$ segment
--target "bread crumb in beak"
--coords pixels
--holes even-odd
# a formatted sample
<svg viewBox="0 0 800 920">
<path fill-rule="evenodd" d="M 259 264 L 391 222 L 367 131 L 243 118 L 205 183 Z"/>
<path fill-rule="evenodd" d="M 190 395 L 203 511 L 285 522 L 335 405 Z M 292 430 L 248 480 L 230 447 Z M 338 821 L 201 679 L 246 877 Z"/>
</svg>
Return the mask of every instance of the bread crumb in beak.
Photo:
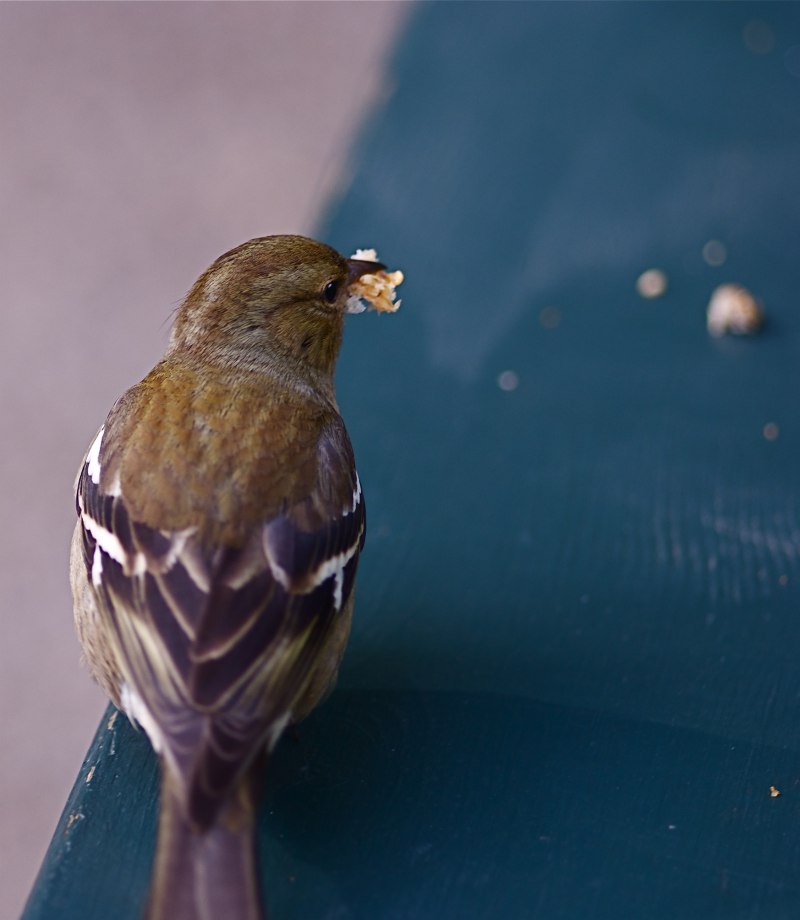
<svg viewBox="0 0 800 920">
<path fill-rule="evenodd" d="M 347 300 L 346 313 L 359 313 L 365 310 L 364 301 L 378 312 L 383 313 L 394 312 L 400 307 L 401 301 L 396 299 L 396 287 L 402 283 L 404 278 L 403 272 L 398 270 L 390 272 L 380 269 L 376 272 L 362 275 L 350 285 L 350 295 Z M 376 249 L 358 249 L 350 258 L 361 261 L 378 262 Z"/>
</svg>

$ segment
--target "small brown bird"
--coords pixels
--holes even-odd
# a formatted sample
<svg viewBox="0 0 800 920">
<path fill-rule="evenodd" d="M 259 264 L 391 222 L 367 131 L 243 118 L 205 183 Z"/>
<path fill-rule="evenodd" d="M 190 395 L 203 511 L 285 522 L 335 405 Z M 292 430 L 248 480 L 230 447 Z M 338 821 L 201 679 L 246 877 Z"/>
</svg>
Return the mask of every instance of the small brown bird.
<svg viewBox="0 0 800 920">
<path fill-rule="evenodd" d="M 167 353 L 151 372 L 116 402 L 82 462 L 76 486 L 78 519 L 72 542 L 70 568 L 77 630 L 90 670 L 112 701 L 145 730 L 161 760 L 162 780 L 158 841 L 147 911 L 148 920 L 255 920 L 264 916 L 255 860 L 254 814 L 265 758 L 287 725 L 303 718 L 321 701 L 334 683 L 350 629 L 356 569 L 365 534 L 365 509 L 353 453 L 334 395 L 334 373 L 346 312 L 359 312 L 359 286 L 375 274 L 393 301 L 393 277 L 377 261 L 348 260 L 326 245 L 296 235 L 254 239 L 221 256 L 197 281 L 178 311 Z"/>
</svg>

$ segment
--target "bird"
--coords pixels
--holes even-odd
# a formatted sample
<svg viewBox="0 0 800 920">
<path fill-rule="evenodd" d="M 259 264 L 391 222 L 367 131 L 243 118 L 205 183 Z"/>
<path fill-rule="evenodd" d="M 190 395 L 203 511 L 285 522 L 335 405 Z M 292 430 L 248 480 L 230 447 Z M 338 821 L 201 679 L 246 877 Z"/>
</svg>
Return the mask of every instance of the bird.
<svg viewBox="0 0 800 920">
<path fill-rule="evenodd" d="M 115 705 L 146 733 L 160 761 L 161 779 L 157 843 L 144 915 L 149 920 L 262 920 L 265 914 L 256 864 L 255 816 L 266 760 L 286 727 L 301 720 L 324 699 L 334 684 L 351 627 L 356 572 L 366 533 L 365 503 L 352 448 L 335 396 L 334 374 L 346 313 L 356 311 L 358 283 L 386 268 L 376 261 L 345 257 L 326 244 L 302 236 L 280 235 L 255 238 L 223 254 L 200 276 L 178 308 L 165 355 L 146 376 L 115 402 L 81 463 L 76 484 L 76 522 L 70 549 L 70 574 L 76 630 L 88 670 Z"/>
</svg>

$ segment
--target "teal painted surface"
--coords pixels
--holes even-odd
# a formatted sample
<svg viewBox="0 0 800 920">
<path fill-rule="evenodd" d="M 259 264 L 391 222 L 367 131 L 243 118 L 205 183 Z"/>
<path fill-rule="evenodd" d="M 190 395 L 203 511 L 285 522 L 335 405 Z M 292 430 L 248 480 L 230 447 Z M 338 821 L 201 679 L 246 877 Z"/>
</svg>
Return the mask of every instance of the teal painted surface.
<svg viewBox="0 0 800 920">
<path fill-rule="evenodd" d="M 339 374 L 340 401 L 354 440 L 370 513 L 354 632 L 338 690 L 279 750 L 270 769 L 260 838 L 267 899 L 275 920 L 443 918 L 794 918 L 800 903 L 800 507 L 798 240 L 800 236 L 800 12 L 795 4 L 437 4 L 420 6 L 394 61 L 395 92 L 367 128 L 358 148 L 353 183 L 319 234 L 344 249 L 370 244 L 408 273 L 399 315 L 350 321 Z M 113 757 L 104 725 L 69 803 L 25 918 L 136 918 L 147 877 L 154 824 L 154 762 L 143 740 L 119 718 Z M 705 306 L 712 288 L 725 281 L 744 282 L 765 300 L 770 325 L 757 339 L 714 341 L 705 333 Z M 659 301 L 643 301 L 633 288 L 640 270 L 664 268 L 671 287 Z M 771 28 L 775 47 L 763 55 L 747 50 L 742 29 L 756 18 Z M 725 242 L 729 260 L 717 269 L 704 264 L 700 250 L 711 237 Z M 546 305 L 560 309 L 560 324 L 549 330 L 539 321 Z M 519 387 L 505 393 L 496 380 L 507 369 L 518 374 Z M 768 421 L 780 426 L 777 441 L 761 435 Z M 75 808 L 87 815 L 64 831 Z"/>
<path fill-rule="evenodd" d="M 145 735 L 133 729 L 126 718 L 109 706 L 99 726 L 63 812 L 23 917 L 68 920 L 80 918 L 138 918 L 144 906 L 156 833 L 156 806 L 158 791 L 158 766 Z"/>
</svg>

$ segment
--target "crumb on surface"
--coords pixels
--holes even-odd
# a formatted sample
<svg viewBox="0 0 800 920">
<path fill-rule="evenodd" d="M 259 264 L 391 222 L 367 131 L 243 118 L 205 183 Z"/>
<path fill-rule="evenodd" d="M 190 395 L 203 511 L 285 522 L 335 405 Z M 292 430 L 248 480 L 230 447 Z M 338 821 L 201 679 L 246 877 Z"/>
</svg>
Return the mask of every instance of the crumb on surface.
<svg viewBox="0 0 800 920">
<path fill-rule="evenodd" d="M 78 822 L 84 819 L 84 815 L 81 811 L 76 811 L 69 814 L 67 820 L 66 825 L 64 829 L 65 834 L 70 831 L 73 826 Z"/>
<path fill-rule="evenodd" d="M 668 286 L 668 282 L 666 274 L 661 269 L 653 268 L 645 271 L 639 276 L 636 282 L 636 289 L 640 296 L 647 299 L 654 299 L 663 296 L 666 292 Z"/>
<path fill-rule="evenodd" d="M 714 239 L 710 239 L 704 245 L 702 251 L 703 260 L 710 266 L 715 267 L 719 267 L 724 264 L 727 258 L 727 249 L 721 241 Z"/>
<path fill-rule="evenodd" d="M 780 431 L 779 425 L 775 422 L 770 421 L 763 426 L 762 433 L 764 438 L 769 441 L 775 441 L 779 437 Z"/>
<path fill-rule="evenodd" d="M 517 389 L 519 385 L 519 375 L 514 371 L 509 369 L 500 373 L 497 379 L 497 384 L 502 391 L 511 392 Z"/>
<path fill-rule="evenodd" d="M 748 289 L 738 284 L 724 284 L 714 289 L 707 308 L 707 327 L 710 334 L 716 337 L 729 333 L 740 335 L 754 334 L 763 326 L 763 306 Z"/>
</svg>

